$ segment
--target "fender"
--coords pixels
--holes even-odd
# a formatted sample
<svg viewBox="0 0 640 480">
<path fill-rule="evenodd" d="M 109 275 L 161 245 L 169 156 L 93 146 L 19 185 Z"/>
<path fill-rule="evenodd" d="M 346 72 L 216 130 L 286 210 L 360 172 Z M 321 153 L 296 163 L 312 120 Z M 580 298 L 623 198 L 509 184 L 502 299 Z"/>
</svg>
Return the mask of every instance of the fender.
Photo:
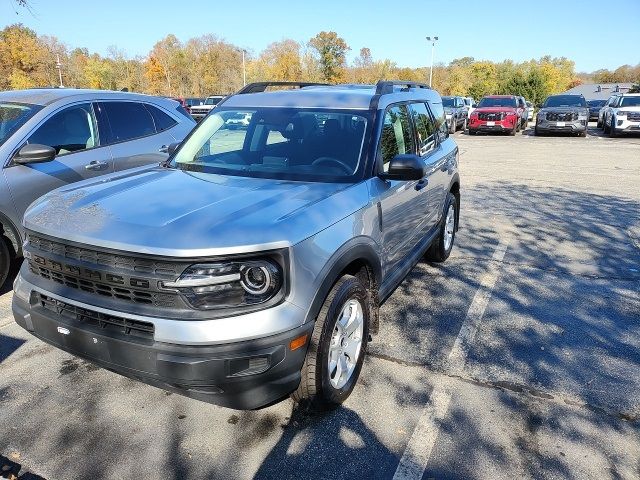
<svg viewBox="0 0 640 480">
<path fill-rule="evenodd" d="M 369 264 L 374 281 L 373 296 L 372 301 L 373 305 L 377 310 L 378 300 L 378 287 L 381 283 L 382 273 L 381 261 L 378 256 L 376 243 L 371 239 L 367 237 L 358 237 L 340 247 L 333 255 L 322 270 L 318 276 L 322 281 L 318 290 L 305 317 L 305 323 L 315 321 L 330 290 L 341 274 L 350 263 L 358 260 L 362 260 Z M 378 323 L 377 313 L 372 318 L 371 329 L 374 333 L 377 329 Z"/>
</svg>

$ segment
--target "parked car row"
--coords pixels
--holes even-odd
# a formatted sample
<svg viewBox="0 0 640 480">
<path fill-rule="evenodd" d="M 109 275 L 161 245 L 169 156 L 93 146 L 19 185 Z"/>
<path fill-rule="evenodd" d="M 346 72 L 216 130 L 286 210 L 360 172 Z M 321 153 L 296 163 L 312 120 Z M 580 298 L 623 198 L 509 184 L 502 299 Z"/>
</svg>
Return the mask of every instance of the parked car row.
<svg viewBox="0 0 640 480">
<path fill-rule="evenodd" d="M 621 93 L 611 96 L 598 112 L 597 127 L 603 129 L 604 133 L 608 133 L 612 137 L 626 133 L 633 133 L 640 132 L 640 94 Z"/>
</svg>

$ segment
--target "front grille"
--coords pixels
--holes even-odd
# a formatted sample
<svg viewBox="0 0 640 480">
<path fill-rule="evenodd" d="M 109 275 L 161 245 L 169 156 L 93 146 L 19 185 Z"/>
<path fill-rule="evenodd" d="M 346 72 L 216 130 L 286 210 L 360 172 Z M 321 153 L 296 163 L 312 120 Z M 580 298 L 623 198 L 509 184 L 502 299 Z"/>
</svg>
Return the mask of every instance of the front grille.
<svg viewBox="0 0 640 480">
<path fill-rule="evenodd" d="M 152 323 L 124 318 L 110 315 L 79 307 L 58 300 L 42 294 L 37 294 L 38 303 L 40 307 L 63 317 L 104 330 L 110 333 L 116 333 L 150 339 L 153 339 L 154 333 L 154 326 Z"/>
<path fill-rule="evenodd" d="M 39 265 L 32 261 L 29 261 L 29 268 L 32 273 L 46 279 L 63 285 L 90 293 L 141 304 L 146 304 L 161 307 L 172 308 L 176 306 L 176 295 L 169 293 L 161 293 L 138 290 L 121 286 L 114 286 L 98 282 L 72 275 L 67 272 L 58 271 Z"/>
<path fill-rule="evenodd" d="M 629 121 L 636 122 L 640 121 L 640 112 L 630 112 L 628 113 L 627 114 L 627 118 Z"/>
<path fill-rule="evenodd" d="M 481 112 L 477 115 L 480 120 L 489 121 L 499 121 L 503 119 L 505 115 L 503 112 Z"/>
<path fill-rule="evenodd" d="M 564 113 L 556 112 L 550 112 L 546 114 L 546 119 L 550 121 L 574 121 L 578 119 L 578 113 L 574 112 L 568 112 Z"/>
<path fill-rule="evenodd" d="M 179 265 L 166 262 L 156 261 L 138 258 L 133 256 L 119 255 L 61 243 L 30 234 L 28 237 L 29 245 L 34 248 L 46 253 L 51 253 L 58 256 L 93 264 L 97 266 L 101 266 L 128 271 L 138 274 L 146 274 L 168 276 L 172 278 L 182 273 L 184 266 L 180 267 Z"/>
</svg>

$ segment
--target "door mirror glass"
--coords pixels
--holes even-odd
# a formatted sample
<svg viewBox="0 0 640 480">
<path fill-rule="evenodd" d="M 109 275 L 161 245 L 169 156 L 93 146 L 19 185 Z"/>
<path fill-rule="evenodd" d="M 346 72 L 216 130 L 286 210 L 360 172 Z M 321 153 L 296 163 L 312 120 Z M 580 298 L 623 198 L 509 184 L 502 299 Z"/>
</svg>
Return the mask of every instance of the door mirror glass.
<svg viewBox="0 0 640 480">
<path fill-rule="evenodd" d="M 14 157 L 13 162 L 19 164 L 25 164 L 49 162 L 56 157 L 56 152 L 54 148 L 49 146 L 38 144 L 27 144 L 20 149 Z"/>
<path fill-rule="evenodd" d="M 419 180 L 425 176 L 425 164 L 419 156 L 412 154 L 398 154 L 390 161 L 388 171 L 380 174 L 380 178 L 387 180 L 398 180 L 402 181 Z"/>
<path fill-rule="evenodd" d="M 167 150 L 169 155 L 172 155 L 178 147 L 180 144 L 180 142 L 176 142 L 169 144 L 169 145 Z"/>
</svg>

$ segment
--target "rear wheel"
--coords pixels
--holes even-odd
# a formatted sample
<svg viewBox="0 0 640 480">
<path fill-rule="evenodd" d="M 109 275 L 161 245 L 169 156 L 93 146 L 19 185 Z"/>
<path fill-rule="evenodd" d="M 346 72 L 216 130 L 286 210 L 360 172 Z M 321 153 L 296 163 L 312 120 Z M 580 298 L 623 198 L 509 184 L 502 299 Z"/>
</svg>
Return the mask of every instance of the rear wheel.
<svg viewBox="0 0 640 480">
<path fill-rule="evenodd" d="M 449 256 L 452 250 L 455 238 L 457 227 L 457 201 L 455 196 L 449 191 L 443 212 L 444 214 L 441 223 L 438 235 L 431 246 L 427 251 L 425 256 L 427 260 L 434 262 L 444 262 Z"/>
<path fill-rule="evenodd" d="M 307 401 L 317 408 L 329 408 L 339 405 L 348 398 L 356 384 L 360 373 L 368 341 L 370 320 L 369 301 L 369 293 L 357 276 L 345 275 L 338 280 L 329 293 L 316 320 L 312 336 L 301 372 L 301 382 L 297 389 L 291 396 L 295 402 Z"/>
<path fill-rule="evenodd" d="M 0 291 L 9 273 L 11 265 L 11 256 L 7 238 L 0 234 Z"/>
</svg>

